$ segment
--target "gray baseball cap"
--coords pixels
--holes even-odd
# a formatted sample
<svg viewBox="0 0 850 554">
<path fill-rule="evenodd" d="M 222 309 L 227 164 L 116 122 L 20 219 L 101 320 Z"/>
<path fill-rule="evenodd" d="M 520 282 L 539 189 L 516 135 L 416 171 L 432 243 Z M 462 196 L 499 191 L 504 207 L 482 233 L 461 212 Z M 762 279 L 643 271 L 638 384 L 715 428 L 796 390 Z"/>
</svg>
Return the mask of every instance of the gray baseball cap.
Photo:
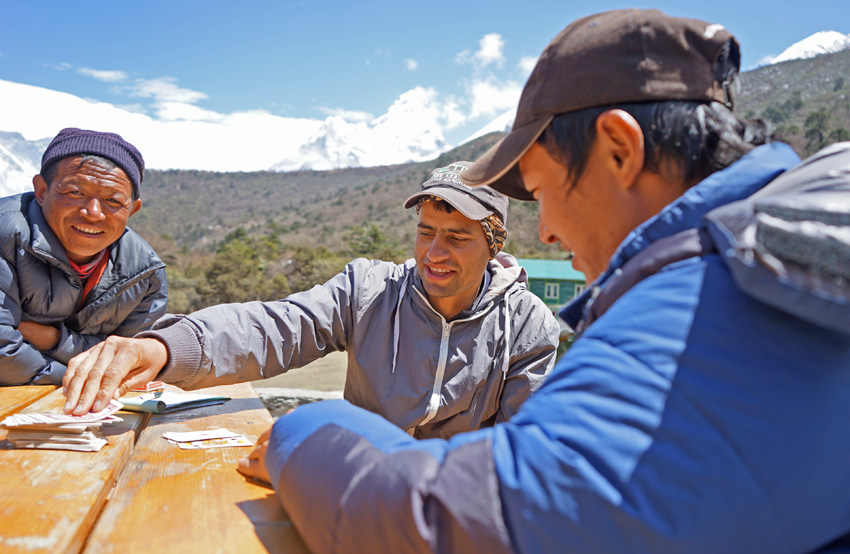
<svg viewBox="0 0 850 554">
<path fill-rule="evenodd" d="M 497 191 L 487 186 L 477 187 L 471 187 L 461 181 L 460 175 L 471 166 L 471 162 L 459 161 L 444 167 L 438 168 L 432 171 L 429 177 L 421 186 L 421 190 L 407 198 L 404 203 L 404 208 L 408 209 L 415 206 L 420 198 L 431 196 L 437 197 L 447 202 L 469 219 L 479 221 L 495 213 L 505 225 L 508 208 L 508 198 Z"/>
</svg>

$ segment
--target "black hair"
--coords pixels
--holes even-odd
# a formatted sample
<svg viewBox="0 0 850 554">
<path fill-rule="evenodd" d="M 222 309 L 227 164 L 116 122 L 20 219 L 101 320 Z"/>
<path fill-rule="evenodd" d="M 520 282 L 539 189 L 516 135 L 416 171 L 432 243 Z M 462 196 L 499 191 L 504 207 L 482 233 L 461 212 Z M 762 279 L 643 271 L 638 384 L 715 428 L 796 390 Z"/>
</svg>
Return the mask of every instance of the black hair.
<svg viewBox="0 0 850 554">
<path fill-rule="evenodd" d="M 52 162 L 46 167 L 41 170 L 40 174 L 45 181 L 49 189 L 54 178 L 56 177 L 58 162 L 68 157 L 72 157 L 79 158 L 79 162 L 76 167 L 78 169 L 90 161 L 98 164 L 108 171 L 120 166 L 110 159 L 102 156 L 91 154 L 75 154 L 57 159 Z M 137 198 L 135 188 L 131 186 L 132 192 L 132 199 L 134 202 Z"/>
<path fill-rule="evenodd" d="M 442 211 L 450 215 L 456 208 L 448 202 L 442 199 L 435 196 L 429 196 L 427 197 L 420 198 L 415 206 L 415 210 L 418 215 L 421 208 L 422 204 L 428 201 L 432 202 L 434 206 L 437 211 Z"/>
<path fill-rule="evenodd" d="M 611 109 L 620 109 L 630 114 L 641 127 L 645 146 L 644 166 L 648 171 L 661 172 L 665 163 L 671 163 L 679 172 L 683 182 L 689 186 L 732 164 L 754 147 L 768 142 L 771 138 L 766 124 L 761 120 L 747 121 L 738 118 L 731 110 L 737 83 L 737 70 L 740 60 L 740 53 L 736 43 L 730 40 L 721 51 L 716 64 L 716 78 L 726 92 L 726 102 L 676 101 L 642 102 L 595 107 L 556 115 L 538 140 L 554 158 L 569 169 L 573 186 L 585 169 L 590 150 L 596 138 L 596 121 L 599 115 Z"/>
<path fill-rule="evenodd" d="M 631 114 L 642 129 L 645 148 L 644 166 L 648 171 L 661 172 L 663 162 L 672 162 L 679 171 L 683 182 L 691 185 L 732 164 L 754 147 L 769 141 L 766 125 L 760 121 L 747 122 L 738 118 L 726 107 L 718 102 L 709 103 L 680 101 L 656 102 L 627 104 L 592 108 L 557 115 L 538 140 L 554 158 L 570 170 L 572 184 L 576 182 L 585 169 L 590 150 L 596 138 L 596 119 L 605 111 L 616 108 Z"/>
</svg>

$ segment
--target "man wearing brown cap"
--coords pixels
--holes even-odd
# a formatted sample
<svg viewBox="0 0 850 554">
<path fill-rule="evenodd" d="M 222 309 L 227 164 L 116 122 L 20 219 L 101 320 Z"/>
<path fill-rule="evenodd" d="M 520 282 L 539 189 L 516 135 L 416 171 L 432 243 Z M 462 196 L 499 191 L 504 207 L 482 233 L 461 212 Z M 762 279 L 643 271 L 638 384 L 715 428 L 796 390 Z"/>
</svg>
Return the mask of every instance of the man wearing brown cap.
<svg viewBox="0 0 850 554">
<path fill-rule="evenodd" d="M 434 170 L 419 190 L 405 201 L 404 208 L 415 208 L 418 216 L 414 258 L 402 264 L 360 258 L 348 264 L 343 272 L 325 283 L 275 302 L 217 305 L 189 315 L 164 317 L 137 339 L 112 338 L 72 363 L 65 378 L 69 406 L 86 412 L 96 398 L 100 402 L 154 378 L 188 389 L 265 378 L 302 366 L 333 351 L 346 351 L 348 358 L 344 397 L 353 404 L 379 414 L 414 438 L 443 438 L 508 420 L 541 384 L 555 362 L 559 325 L 543 303 L 526 288 L 527 275 L 512 256 L 501 251 L 505 241 L 508 198 L 488 187 L 470 188 L 459 179 L 470 163 L 458 162 Z M 106 367 L 114 374 L 98 379 Z M 253 472 L 252 462 L 246 462 L 245 471 Z"/>
<path fill-rule="evenodd" d="M 166 311 L 167 289 L 163 263 L 145 241 L 126 227 L 129 217 L 141 208 L 140 191 L 145 162 L 136 148 L 117 134 L 70 128 L 60 131 L 44 152 L 40 173 L 33 178 L 34 191 L 0 199 L 0 293 L 0 385 L 61 384 L 69 360 L 112 334 L 130 336 L 146 329 Z"/>
<path fill-rule="evenodd" d="M 589 16 L 568 26 L 543 52 L 524 89 L 512 132 L 460 177 L 470 185 L 488 185 L 517 198 L 540 201 L 540 239 L 568 248 L 593 286 L 561 313 L 581 334 L 540 389 L 507 422 L 445 441 L 415 441 L 371 414 L 343 404 L 307 405 L 276 422 L 265 459 L 269 478 L 309 549 L 319 552 L 801 552 L 840 547 L 850 528 L 850 336 L 830 319 L 846 315 L 847 300 L 823 291 L 800 304 L 801 290 L 792 290 L 783 302 L 771 302 L 790 275 L 758 271 L 754 261 L 779 258 L 759 250 L 739 257 L 731 240 L 736 221 L 720 217 L 756 193 L 799 173 L 797 156 L 785 145 L 768 142 L 763 127 L 739 120 L 731 111 L 740 56 L 738 42 L 721 26 L 646 10 L 622 10 Z M 825 180 L 837 180 L 850 173 L 850 162 L 834 151 L 814 161 L 838 160 Z M 759 233 L 772 234 L 784 212 L 759 216 Z M 807 279 L 830 287 L 832 265 L 816 259 L 823 271 Z M 820 301 L 826 317 L 806 309 Z M 785 212 L 808 213 L 789 204 Z"/>
<path fill-rule="evenodd" d="M 722 226 L 709 227 L 714 251 L 699 248 L 708 235 L 696 232 L 704 214 L 728 207 L 792 173 L 798 158 L 786 145 L 766 143 L 764 129 L 736 119 L 731 110 L 739 55 L 738 42 L 721 26 L 642 10 L 622 10 L 592 16 L 572 23 L 545 49 L 524 90 L 513 131 L 461 177 L 469 184 L 487 184 L 517 197 L 540 201 L 540 238 L 569 248 L 593 286 L 563 313 L 582 333 L 542 386 L 509 421 L 447 440 L 417 441 L 379 417 L 339 401 L 305 405 L 275 423 L 265 458 L 268 478 L 308 547 L 315 552 L 802 552 L 832 546 L 850 531 L 850 340 L 847 333 L 810 313 L 805 317 L 746 293 L 730 274 Z M 740 259 L 741 276 L 764 253 Z M 846 166 L 831 173 L 833 179 L 850 172 Z M 695 254 L 670 258 L 693 245 Z M 840 298 L 829 305 L 839 314 Z"/>
</svg>

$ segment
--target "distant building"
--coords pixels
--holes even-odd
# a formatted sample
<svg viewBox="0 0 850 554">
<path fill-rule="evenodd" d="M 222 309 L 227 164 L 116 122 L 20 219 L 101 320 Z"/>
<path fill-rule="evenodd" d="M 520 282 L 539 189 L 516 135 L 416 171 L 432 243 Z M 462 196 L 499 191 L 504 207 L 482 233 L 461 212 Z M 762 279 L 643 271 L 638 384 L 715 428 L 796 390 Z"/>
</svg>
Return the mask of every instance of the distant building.
<svg viewBox="0 0 850 554">
<path fill-rule="evenodd" d="M 541 299 L 550 308 L 557 318 L 559 309 L 568 302 L 585 290 L 586 282 L 584 274 L 574 269 L 570 261 L 564 260 L 532 259 L 522 258 L 517 260 L 520 266 L 524 267 L 528 274 L 529 282 L 528 287 L 530 291 Z M 563 321 L 558 318 L 562 331 L 562 339 L 566 339 L 570 332 Z"/>
</svg>

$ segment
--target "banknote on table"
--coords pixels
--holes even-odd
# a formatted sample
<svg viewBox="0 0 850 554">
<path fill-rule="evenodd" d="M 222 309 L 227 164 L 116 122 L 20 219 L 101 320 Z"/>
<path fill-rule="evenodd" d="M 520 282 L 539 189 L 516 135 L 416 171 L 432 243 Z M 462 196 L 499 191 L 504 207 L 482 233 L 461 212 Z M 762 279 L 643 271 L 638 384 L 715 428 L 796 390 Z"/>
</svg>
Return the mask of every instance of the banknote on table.
<svg viewBox="0 0 850 554">
<path fill-rule="evenodd" d="M 50 412 L 13 414 L 4 419 L 0 424 L 8 430 L 7 439 L 17 448 L 51 449 L 85 451 L 99 451 L 107 442 L 100 434 L 100 426 L 122 420 L 113 413 L 123 407 L 121 403 L 112 400 L 104 409 L 79 416 Z"/>
</svg>

